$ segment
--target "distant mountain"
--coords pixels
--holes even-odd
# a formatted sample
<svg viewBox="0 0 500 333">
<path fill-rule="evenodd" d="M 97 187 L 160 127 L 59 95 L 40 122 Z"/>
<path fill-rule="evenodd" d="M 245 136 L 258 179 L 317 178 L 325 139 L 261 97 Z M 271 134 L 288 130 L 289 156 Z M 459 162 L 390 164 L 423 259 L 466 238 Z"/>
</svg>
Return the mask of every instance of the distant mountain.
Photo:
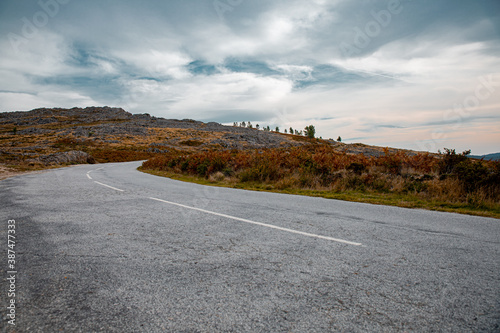
<svg viewBox="0 0 500 333">
<path fill-rule="evenodd" d="M 491 154 L 483 155 L 481 156 L 475 155 L 471 155 L 468 157 L 474 158 L 487 160 L 500 161 L 500 153 L 493 153 Z"/>
</svg>

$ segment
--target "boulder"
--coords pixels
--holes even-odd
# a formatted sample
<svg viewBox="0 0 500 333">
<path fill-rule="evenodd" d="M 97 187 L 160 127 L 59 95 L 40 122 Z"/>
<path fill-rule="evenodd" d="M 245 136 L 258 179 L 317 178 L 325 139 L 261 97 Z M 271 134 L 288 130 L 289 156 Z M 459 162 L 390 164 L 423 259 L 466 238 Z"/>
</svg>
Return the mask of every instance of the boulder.
<svg viewBox="0 0 500 333">
<path fill-rule="evenodd" d="M 95 164 L 96 162 L 94 158 L 86 152 L 72 150 L 74 151 L 61 152 L 44 156 L 38 158 L 39 161 L 46 165 L 72 164 Z"/>
</svg>

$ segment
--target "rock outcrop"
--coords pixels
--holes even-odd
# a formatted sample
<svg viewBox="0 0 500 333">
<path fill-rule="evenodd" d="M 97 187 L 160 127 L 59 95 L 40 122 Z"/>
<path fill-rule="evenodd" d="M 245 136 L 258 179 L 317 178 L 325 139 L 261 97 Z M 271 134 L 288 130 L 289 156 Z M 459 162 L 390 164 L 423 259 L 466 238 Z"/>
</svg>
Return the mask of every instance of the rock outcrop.
<svg viewBox="0 0 500 333">
<path fill-rule="evenodd" d="M 37 158 L 36 161 L 46 165 L 52 165 L 73 164 L 95 164 L 96 162 L 94 158 L 90 155 L 82 151 L 70 151 L 66 152 L 60 152 Z"/>
</svg>

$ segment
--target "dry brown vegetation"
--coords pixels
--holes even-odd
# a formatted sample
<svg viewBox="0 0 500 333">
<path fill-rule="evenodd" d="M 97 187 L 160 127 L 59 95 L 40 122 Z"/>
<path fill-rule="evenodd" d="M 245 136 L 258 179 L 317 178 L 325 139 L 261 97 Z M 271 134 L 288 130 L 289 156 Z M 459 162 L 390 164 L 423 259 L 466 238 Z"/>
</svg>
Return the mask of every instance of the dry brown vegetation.
<svg viewBox="0 0 500 333">
<path fill-rule="evenodd" d="M 427 153 L 409 154 L 404 152 L 390 153 L 387 149 L 383 156 L 370 157 L 360 154 L 340 153 L 330 146 L 313 145 L 284 149 L 238 150 L 228 151 L 211 151 L 188 154 L 178 151 L 153 157 L 143 164 L 143 170 L 164 171 L 199 177 L 211 182 L 237 187 L 284 191 L 289 193 L 308 191 L 335 194 L 350 193 L 383 195 L 397 201 L 421 201 L 417 207 L 430 208 L 449 207 L 466 208 L 478 211 L 484 211 L 486 215 L 500 216 L 500 163 L 468 159 L 465 154 L 456 154 L 454 150 L 448 150 L 441 156 Z M 402 205 L 412 207 L 411 203 Z"/>
</svg>

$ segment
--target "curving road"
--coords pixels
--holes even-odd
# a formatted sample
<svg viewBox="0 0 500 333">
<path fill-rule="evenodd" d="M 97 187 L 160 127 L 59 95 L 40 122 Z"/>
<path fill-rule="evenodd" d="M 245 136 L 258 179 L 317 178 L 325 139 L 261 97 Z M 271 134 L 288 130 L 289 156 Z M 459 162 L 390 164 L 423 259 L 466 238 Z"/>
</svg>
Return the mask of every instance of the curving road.
<svg viewBox="0 0 500 333">
<path fill-rule="evenodd" d="M 330 331 L 369 332 L 434 331 L 491 332 L 500 330 L 500 220 L 453 214 L 363 204 L 315 198 L 202 186 L 153 176 L 136 171 L 139 162 L 114 164 L 77 166 L 39 174 L 15 177 L 0 182 L 2 267 L 2 330 L 9 332 L 157 332 L 161 331 L 182 332 L 326 332 Z M 15 220 L 16 236 L 15 327 L 7 323 L 8 303 L 7 240 L 8 220 Z"/>
</svg>

